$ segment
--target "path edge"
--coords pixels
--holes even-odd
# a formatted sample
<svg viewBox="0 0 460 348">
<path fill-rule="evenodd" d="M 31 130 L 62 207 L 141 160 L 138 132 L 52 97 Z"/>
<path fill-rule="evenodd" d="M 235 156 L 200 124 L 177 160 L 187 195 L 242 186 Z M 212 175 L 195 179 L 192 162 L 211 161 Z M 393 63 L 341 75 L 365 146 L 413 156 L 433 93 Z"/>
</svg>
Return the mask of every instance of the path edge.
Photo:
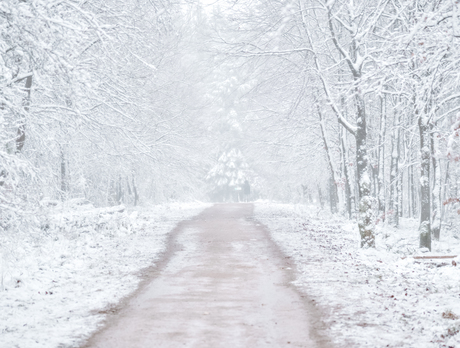
<svg viewBox="0 0 460 348">
<path fill-rule="evenodd" d="M 215 205 L 206 208 L 196 215 L 190 218 L 178 222 L 172 230 L 168 234 L 165 242 L 166 247 L 163 251 L 159 253 L 157 258 L 151 262 L 152 264 L 139 270 L 134 273 L 140 280 L 136 289 L 126 296 L 122 298 L 115 304 L 110 304 L 102 309 L 91 312 L 91 315 L 103 314 L 106 317 L 99 323 L 99 327 L 79 342 L 73 347 L 84 348 L 90 348 L 93 339 L 108 328 L 113 320 L 114 321 L 120 312 L 127 304 L 147 287 L 150 283 L 156 279 L 174 256 L 177 251 L 181 250 L 182 245 L 176 241 L 186 225 L 202 218 L 201 217 L 206 211 Z"/>
<path fill-rule="evenodd" d="M 290 275 L 286 285 L 299 295 L 308 311 L 310 321 L 309 326 L 314 329 L 310 331 L 311 337 L 318 345 L 318 348 L 329 348 L 333 347 L 333 343 L 328 334 L 329 328 L 324 319 L 325 315 L 321 308 L 317 306 L 314 300 L 304 291 L 300 287 L 296 286 L 293 282 L 299 279 L 297 266 L 294 261 L 292 261 L 291 257 L 284 252 L 279 244 L 275 242 L 268 226 L 256 218 L 255 213 L 256 205 L 254 202 L 252 206 L 251 216 L 247 218 L 250 221 L 259 225 L 269 243 L 275 254 L 279 254 L 279 259 L 287 266 L 291 268 L 289 271 L 284 270 Z"/>
</svg>

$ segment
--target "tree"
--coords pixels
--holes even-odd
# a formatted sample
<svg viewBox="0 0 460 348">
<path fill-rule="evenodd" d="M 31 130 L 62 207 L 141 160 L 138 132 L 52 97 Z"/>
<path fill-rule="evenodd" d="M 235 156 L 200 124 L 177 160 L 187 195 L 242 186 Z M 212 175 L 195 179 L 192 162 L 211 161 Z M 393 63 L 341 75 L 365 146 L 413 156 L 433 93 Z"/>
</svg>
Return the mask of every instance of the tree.
<svg viewBox="0 0 460 348">
<path fill-rule="evenodd" d="M 234 201 L 239 202 L 242 198 L 244 182 L 248 180 L 248 165 L 245 161 L 241 151 L 235 148 L 230 148 L 221 154 L 216 164 L 209 172 L 206 178 L 211 185 L 211 196 L 214 200 L 223 202 L 228 201 Z"/>
</svg>

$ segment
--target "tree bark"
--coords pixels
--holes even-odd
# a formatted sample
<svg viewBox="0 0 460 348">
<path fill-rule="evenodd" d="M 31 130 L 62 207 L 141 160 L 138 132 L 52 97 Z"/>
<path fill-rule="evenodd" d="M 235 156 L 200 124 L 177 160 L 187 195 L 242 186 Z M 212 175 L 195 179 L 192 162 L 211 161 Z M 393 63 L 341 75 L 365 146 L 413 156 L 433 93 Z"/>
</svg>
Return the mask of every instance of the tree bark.
<svg viewBox="0 0 460 348">
<path fill-rule="evenodd" d="M 379 214 L 384 222 L 385 218 L 385 184 L 384 180 L 385 168 L 384 158 L 385 154 L 385 146 L 386 124 L 386 94 L 385 97 L 380 99 L 381 103 L 381 109 L 380 111 L 381 117 L 379 137 L 379 143 L 378 160 L 379 162 L 378 167 L 379 171 L 378 178 L 378 204 Z"/>
<path fill-rule="evenodd" d="M 430 206 L 430 198 L 431 194 L 430 189 L 430 159 L 431 155 L 430 146 L 430 128 L 426 117 L 419 116 L 418 121 L 420 136 L 421 167 L 420 188 L 420 224 L 419 228 L 420 242 L 420 247 L 427 247 L 431 252 L 431 226 L 430 217 L 431 213 Z"/>
<path fill-rule="evenodd" d="M 333 161 L 332 156 L 330 152 L 330 149 L 326 135 L 326 131 L 323 117 L 320 109 L 318 104 L 316 104 L 317 110 L 320 120 L 320 125 L 323 142 L 327 157 L 329 167 L 330 171 L 331 180 L 330 185 L 330 201 L 331 213 L 335 214 L 339 210 L 337 209 L 338 201 L 338 195 L 336 175 L 335 167 Z"/>
<path fill-rule="evenodd" d="M 439 149 L 439 139 L 437 138 L 437 134 L 433 134 L 431 141 L 431 149 L 432 153 L 431 155 L 433 168 L 432 172 L 433 176 L 432 205 L 432 220 L 433 222 L 431 231 L 435 240 L 439 240 L 440 236 L 441 226 L 441 211 L 442 207 L 441 196 L 441 181 L 440 164 L 436 157 L 436 155 Z"/>
<path fill-rule="evenodd" d="M 412 217 L 416 217 L 417 216 L 418 208 L 418 204 L 416 204 L 420 201 L 417 199 L 418 189 L 419 185 L 416 185 L 415 177 L 414 166 L 411 166 L 411 186 L 412 206 Z"/>
<path fill-rule="evenodd" d="M 325 208 L 324 207 L 324 201 L 321 189 L 318 185 L 318 197 L 321 209 Z"/>
<path fill-rule="evenodd" d="M 447 161 L 446 166 L 444 181 L 442 186 L 441 203 L 446 201 L 449 188 L 450 176 L 450 163 L 451 162 Z M 442 204 L 441 205 L 441 220 L 444 221 L 446 212 L 446 205 Z"/>
<path fill-rule="evenodd" d="M 17 131 L 16 142 L 16 153 L 20 153 L 22 150 L 25 143 L 26 133 L 25 131 L 26 127 L 26 123 L 25 116 L 24 116 L 20 123 L 20 124 Z M 27 94 L 27 95 L 24 101 L 24 109 L 26 113 L 29 111 L 30 102 L 31 94 L 32 79 L 32 75 L 28 75 L 30 76 L 26 77 L 25 87 Z"/>
<path fill-rule="evenodd" d="M 61 193 L 61 198 L 63 202 L 67 197 L 68 185 L 67 172 L 66 165 L 66 161 L 64 151 L 61 147 L 61 163 L 60 167 L 61 181 L 60 189 Z"/>
<path fill-rule="evenodd" d="M 396 139 L 395 137 L 396 147 L 395 170 L 396 170 L 395 193 L 396 194 L 395 199 L 396 204 L 395 207 L 394 226 L 399 228 L 399 218 L 401 217 L 402 207 L 402 175 L 401 170 L 399 164 L 401 156 L 400 150 L 401 138 L 400 122 L 400 118 L 398 118 L 398 123 L 395 131 L 396 133 Z"/>
<path fill-rule="evenodd" d="M 350 180 L 348 168 L 348 164 L 349 162 L 346 150 L 345 141 L 346 134 L 342 128 L 341 131 L 341 142 L 343 161 L 343 168 L 345 179 L 345 197 L 346 209 L 348 217 L 350 220 L 352 217 L 352 197 L 350 185 Z"/>
<path fill-rule="evenodd" d="M 372 198 L 370 194 L 370 183 L 367 150 L 367 139 L 366 116 L 363 97 L 359 93 L 359 91 L 355 90 L 355 98 L 357 110 L 357 117 L 356 144 L 357 176 L 359 191 L 359 208 L 358 225 L 361 237 L 361 247 L 375 247 L 374 224 L 372 213 Z"/>
<path fill-rule="evenodd" d="M 134 197 L 134 206 L 137 206 L 139 200 L 139 196 L 136 181 L 134 175 L 132 177 L 132 182 Z"/>
<path fill-rule="evenodd" d="M 390 168 L 390 195 L 389 208 L 391 212 L 391 222 L 394 227 L 398 227 L 399 223 L 399 197 L 398 193 L 399 167 L 399 131 L 398 129 L 399 125 L 397 121 L 397 117 L 398 116 L 394 115 L 393 127 L 392 142 L 392 148 Z"/>
</svg>

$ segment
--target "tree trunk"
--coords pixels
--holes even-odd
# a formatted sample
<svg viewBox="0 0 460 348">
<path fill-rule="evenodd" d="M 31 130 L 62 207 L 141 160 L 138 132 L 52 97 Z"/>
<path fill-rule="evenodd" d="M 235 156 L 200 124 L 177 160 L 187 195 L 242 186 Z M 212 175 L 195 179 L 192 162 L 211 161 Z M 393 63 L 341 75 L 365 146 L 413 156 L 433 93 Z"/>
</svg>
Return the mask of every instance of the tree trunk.
<svg viewBox="0 0 460 348">
<path fill-rule="evenodd" d="M 396 145 L 396 156 L 395 161 L 396 179 L 395 186 L 396 190 L 395 194 L 396 194 L 395 200 L 396 204 L 395 209 L 395 213 L 394 226 L 399 228 L 399 219 L 401 216 L 402 208 L 402 179 L 403 179 L 401 170 L 399 164 L 401 156 L 400 149 L 401 139 L 401 131 L 399 127 L 400 123 L 400 119 L 398 117 L 398 122 L 396 132 L 396 139 L 395 137 Z"/>
<path fill-rule="evenodd" d="M 321 209 L 325 208 L 324 207 L 324 201 L 321 189 L 318 185 L 318 196 Z"/>
<path fill-rule="evenodd" d="M 398 194 L 398 205 L 399 213 L 398 226 L 399 224 L 399 219 L 403 217 L 403 211 L 404 207 L 403 202 L 403 187 L 404 173 L 400 168 L 399 170 L 399 174 L 398 183 L 399 181 L 397 196 Z"/>
<path fill-rule="evenodd" d="M 116 185 L 117 189 L 116 190 L 116 198 L 117 204 L 122 204 L 124 201 L 124 192 L 122 180 L 121 174 L 118 179 L 118 181 Z"/>
<path fill-rule="evenodd" d="M 369 174 L 367 151 L 367 140 L 366 117 L 364 101 L 361 95 L 359 95 L 359 91 L 355 91 L 356 93 L 355 98 L 357 110 L 356 150 L 357 176 L 359 191 L 359 208 L 358 225 L 361 237 L 361 247 L 375 247 L 374 224 L 372 210 L 372 198 L 370 194 L 370 186 L 371 184 Z"/>
<path fill-rule="evenodd" d="M 136 181 L 134 175 L 132 177 L 132 184 L 134 196 L 134 205 L 135 207 L 138 203 L 139 198 L 137 186 Z"/>
<path fill-rule="evenodd" d="M 25 134 L 26 124 L 25 115 L 22 120 L 20 122 L 19 126 L 17 130 L 16 143 L 16 153 L 20 153 L 25 143 L 26 133 Z M 31 94 L 32 79 L 32 75 L 31 75 L 26 78 L 25 86 L 26 92 L 27 90 L 27 95 L 24 101 L 24 109 L 26 113 L 29 111 L 30 102 Z"/>
<path fill-rule="evenodd" d="M 394 227 L 399 227 L 399 162 L 399 121 L 395 113 L 393 123 L 392 146 L 391 160 L 390 169 L 390 195 L 389 208 L 391 212 L 391 222 Z"/>
<path fill-rule="evenodd" d="M 408 196 L 408 217 L 411 218 L 413 217 L 413 208 L 414 210 L 413 203 L 413 188 L 412 190 L 413 182 L 413 167 L 411 164 L 408 168 L 408 188 L 407 192 Z M 411 162 L 411 159 L 412 155 L 410 154 L 409 153 L 409 158 Z"/>
<path fill-rule="evenodd" d="M 414 169 L 414 165 L 411 165 L 410 170 L 410 185 L 411 205 L 412 209 L 411 213 L 411 217 L 415 218 L 418 214 L 418 202 L 419 202 L 417 194 L 418 194 L 419 185 L 417 185 L 416 174 L 416 170 Z M 414 147 L 413 146 L 410 152 L 410 162 L 412 163 L 416 162 L 417 158 L 416 152 Z M 414 124 L 416 119 L 415 114 L 411 114 L 410 119 L 410 124 Z"/>
<path fill-rule="evenodd" d="M 449 174 L 450 166 L 450 162 L 448 161 L 447 160 L 444 180 L 442 188 L 441 203 L 446 201 L 447 197 L 448 190 L 450 178 L 450 172 Z M 446 212 L 446 205 L 442 204 L 441 207 L 441 221 L 444 221 Z"/>
<path fill-rule="evenodd" d="M 397 154 L 396 156 L 395 133 L 394 129 L 391 140 L 392 144 L 392 148 L 390 166 L 390 187 L 389 212 L 391 215 L 391 221 L 390 219 L 392 225 L 397 227 L 397 221 L 395 221 L 395 214 L 397 210 L 396 195 L 395 193 L 396 189 L 397 174 L 396 163 Z M 394 128 L 394 123 L 393 126 Z"/>
<path fill-rule="evenodd" d="M 307 190 L 307 186 L 303 184 L 301 184 L 301 195 L 302 203 L 304 204 L 308 203 L 306 202 Z"/>
<path fill-rule="evenodd" d="M 439 140 L 437 134 L 433 134 L 431 140 L 432 162 L 433 168 L 432 172 L 433 176 L 432 204 L 432 220 L 433 222 L 431 231 L 435 240 L 439 240 L 440 236 L 441 226 L 441 211 L 442 207 L 441 198 L 441 181 L 440 164 L 436 157 L 439 150 Z"/>
<path fill-rule="evenodd" d="M 337 208 L 337 187 L 335 183 L 333 178 L 332 177 L 328 179 L 330 180 L 329 181 L 330 207 L 331 213 L 337 213 L 338 209 Z"/>
<path fill-rule="evenodd" d="M 380 97 L 381 105 L 381 109 L 380 111 L 381 117 L 379 137 L 378 162 L 378 168 L 379 172 L 378 177 L 378 204 L 379 214 L 384 222 L 385 218 L 385 192 L 384 173 L 385 165 L 384 161 L 385 151 L 385 143 L 386 123 L 386 95 L 384 99 Z"/>
<path fill-rule="evenodd" d="M 370 158 L 369 165 L 370 174 L 372 175 L 372 197 L 376 199 L 377 199 L 378 195 L 378 149 L 372 149 L 374 150 L 368 152 Z"/>
<path fill-rule="evenodd" d="M 430 207 L 430 198 L 431 194 L 430 189 L 430 129 L 427 118 L 420 116 L 418 119 L 419 130 L 420 134 L 421 169 L 420 186 L 420 224 L 419 228 L 420 242 L 420 247 L 427 247 L 431 252 L 431 238 Z"/>
<path fill-rule="evenodd" d="M 60 167 L 61 181 L 61 189 L 60 187 L 62 201 L 64 201 L 67 197 L 68 185 L 66 171 L 66 164 L 64 151 L 61 148 L 61 163 Z"/>
<path fill-rule="evenodd" d="M 338 209 L 337 210 L 338 200 L 338 195 L 336 175 L 335 167 L 333 161 L 326 135 L 326 131 L 323 117 L 320 109 L 318 104 L 316 105 L 320 121 L 320 125 L 323 142 L 325 150 L 331 175 L 330 192 L 330 199 L 331 213 L 337 213 Z"/>
<path fill-rule="evenodd" d="M 347 150 L 345 144 L 345 139 L 346 135 L 345 131 L 341 128 L 341 142 L 343 161 L 343 170 L 345 178 L 345 199 L 347 214 L 349 219 L 353 218 L 352 217 L 352 197 L 350 185 L 350 180 L 348 168 L 348 163 L 349 163 L 347 154 Z"/>
<path fill-rule="evenodd" d="M 416 217 L 418 212 L 418 204 L 417 204 L 419 201 L 417 195 L 418 192 L 417 187 L 419 187 L 416 183 L 415 177 L 414 166 L 411 166 L 411 186 L 412 206 L 412 217 Z"/>
</svg>

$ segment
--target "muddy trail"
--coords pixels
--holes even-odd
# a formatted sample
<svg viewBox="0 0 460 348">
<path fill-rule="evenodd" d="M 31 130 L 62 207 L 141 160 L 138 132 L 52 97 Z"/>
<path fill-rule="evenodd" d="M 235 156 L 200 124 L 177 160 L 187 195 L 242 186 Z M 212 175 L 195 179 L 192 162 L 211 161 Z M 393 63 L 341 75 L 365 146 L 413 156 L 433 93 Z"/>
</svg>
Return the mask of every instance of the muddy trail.
<svg viewBox="0 0 460 348">
<path fill-rule="evenodd" d="M 294 275 L 288 260 L 271 240 L 263 226 L 253 220 L 253 204 L 217 204 L 191 220 L 181 223 L 173 233 L 168 250 L 158 268 L 135 294 L 123 303 L 120 310 L 108 317 L 107 326 L 92 337 L 83 348 L 197 347 L 202 348 L 237 347 L 329 347 L 328 340 L 318 334 L 319 323 L 317 310 L 304 295 L 300 294 L 290 283 Z"/>
</svg>

